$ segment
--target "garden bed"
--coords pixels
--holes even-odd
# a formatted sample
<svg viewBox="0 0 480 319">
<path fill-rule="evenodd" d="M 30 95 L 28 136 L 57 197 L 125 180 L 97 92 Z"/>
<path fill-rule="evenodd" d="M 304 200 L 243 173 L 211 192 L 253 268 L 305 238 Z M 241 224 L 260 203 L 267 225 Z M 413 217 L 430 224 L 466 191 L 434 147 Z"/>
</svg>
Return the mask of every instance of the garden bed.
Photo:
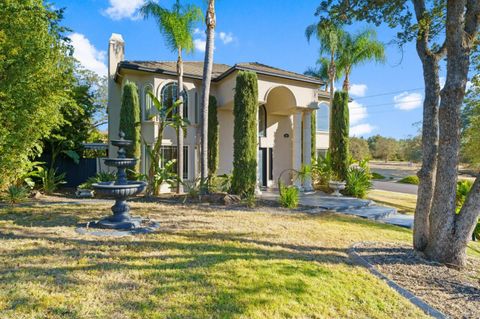
<svg viewBox="0 0 480 319">
<path fill-rule="evenodd" d="M 469 257 L 466 269 L 461 271 L 425 260 L 408 245 L 402 244 L 371 242 L 366 242 L 355 245 L 355 252 L 369 263 L 377 270 L 430 305 L 452 318 L 480 318 L 480 259 Z"/>
</svg>

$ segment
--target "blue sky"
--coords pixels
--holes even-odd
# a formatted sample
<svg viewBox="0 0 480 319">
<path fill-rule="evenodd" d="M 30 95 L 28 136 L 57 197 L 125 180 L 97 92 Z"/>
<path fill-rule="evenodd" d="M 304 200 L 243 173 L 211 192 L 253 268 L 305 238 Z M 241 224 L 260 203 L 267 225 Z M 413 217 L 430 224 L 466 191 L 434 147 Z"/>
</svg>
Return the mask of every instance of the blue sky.
<svg viewBox="0 0 480 319">
<path fill-rule="evenodd" d="M 316 21 L 313 14 L 319 1 L 267 0 L 218 0 L 216 5 L 217 15 L 217 34 L 215 56 L 215 62 L 230 64 L 254 61 L 302 73 L 309 66 L 313 66 L 318 57 L 318 43 L 314 42 L 308 43 L 304 35 L 306 26 Z M 351 78 L 352 87 L 351 92 L 354 101 L 351 105 L 351 130 L 354 135 L 366 137 L 377 134 L 399 138 L 404 138 L 416 133 L 418 129 L 411 124 L 421 121 L 421 107 L 424 87 L 421 66 L 412 43 L 403 48 L 403 53 L 394 45 L 387 45 L 387 63 L 379 65 L 372 63 L 354 68 Z M 126 60 L 175 60 L 176 56 L 166 46 L 153 20 L 144 20 L 139 18 L 137 10 L 144 0 L 53 0 L 56 7 L 66 7 L 64 24 L 73 30 L 72 38 L 77 58 L 86 67 L 101 73 L 106 72 L 106 53 L 108 41 L 111 33 L 121 33 L 126 43 Z M 380 40 L 388 44 L 395 36 L 395 31 L 382 27 L 376 29 Z M 193 54 L 186 56 L 185 60 L 203 61 L 203 51 L 197 50 Z M 202 32 L 195 34 L 195 41 L 198 47 L 202 47 L 204 39 Z M 359 24 L 349 27 L 349 31 L 360 31 L 367 26 Z M 191 0 L 190 2 L 205 8 L 205 0 Z M 163 5 L 170 7 L 174 0 L 159 0 Z M 340 81 L 336 87 L 342 86 Z"/>
</svg>

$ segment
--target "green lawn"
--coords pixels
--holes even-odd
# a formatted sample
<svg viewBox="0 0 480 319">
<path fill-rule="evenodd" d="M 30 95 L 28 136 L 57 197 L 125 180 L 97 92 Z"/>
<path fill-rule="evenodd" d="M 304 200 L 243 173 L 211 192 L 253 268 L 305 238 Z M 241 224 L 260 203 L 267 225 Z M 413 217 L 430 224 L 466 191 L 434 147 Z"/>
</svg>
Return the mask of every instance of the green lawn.
<svg viewBox="0 0 480 319">
<path fill-rule="evenodd" d="M 0 318 L 272 318 L 423 318 L 421 312 L 362 267 L 352 264 L 347 255 L 347 248 L 354 242 L 367 240 L 388 241 L 410 241 L 411 234 L 409 230 L 350 217 L 331 214 L 319 215 L 293 214 L 278 209 L 260 208 L 255 211 L 218 210 L 197 206 L 174 206 L 134 203 L 135 212 L 160 220 L 162 227 L 159 232 L 145 236 L 122 238 L 100 238 L 78 235 L 74 230 L 75 223 L 108 214 L 109 205 L 72 206 L 64 205 L 0 208 Z"/>
</svg>

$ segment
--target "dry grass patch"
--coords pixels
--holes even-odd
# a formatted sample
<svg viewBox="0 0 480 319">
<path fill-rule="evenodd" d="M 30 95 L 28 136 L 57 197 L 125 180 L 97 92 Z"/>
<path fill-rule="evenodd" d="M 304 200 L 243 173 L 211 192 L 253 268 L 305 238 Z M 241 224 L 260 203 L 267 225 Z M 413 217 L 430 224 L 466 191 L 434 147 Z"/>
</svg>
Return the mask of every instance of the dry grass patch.
<svg viewBox="0 0 480 319">
<path fill-rule="evenodd" d="M 417 196 L 413 194 L 407 194 L 403 193 L 380 190 L 375 189 L 368 192 L 367 198 L 375 201 L 380 204 L 387 205 L 392 207 L 397 208 L 398 212 L 404 214 L 413 214 L 415 211 Z"/>
<path fill-rule="evenodd" d="M 331 214 L 313 215 L 293 213 L 281 209 L 261 208 L 254 210 L 227 210 L 205 206 L 191 206 L 133 203 L 133 212 L 159 220 L 162 226 L 159 232 L 145 236 L 118 238 L 101 238 L 78 235 L 74 230 L 75 224 L 108 214 L 110 205 L 98 204 L 74 205 L 58 204 L 0 208 L 0 318 L 340 318 L 424 318 L 421 312 L 362 267 L 352 264 L 347 255 L 347 248 L 354 242 L 370 240 L 409 242 L 412 233 L 408 230 L 350 217 Z"/>
</svg>

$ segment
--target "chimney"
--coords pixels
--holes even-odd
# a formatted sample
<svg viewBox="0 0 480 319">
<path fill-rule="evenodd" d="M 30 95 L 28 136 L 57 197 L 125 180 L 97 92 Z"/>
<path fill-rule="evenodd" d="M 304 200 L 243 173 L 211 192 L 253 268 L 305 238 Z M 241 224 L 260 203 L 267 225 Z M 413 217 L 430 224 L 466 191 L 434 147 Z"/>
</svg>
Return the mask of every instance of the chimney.
<svg viewBox="0 0 480 319">
<path fill-rule="evenodd" d="M 107 105 L 108 119 L 108 128 L 109 140 L 118 138 L 121 100 L 121 94 L 122 92 L 121 83 L 116 83 L 115 78 L 118 64 L 124 60 L 124 52 L 125 42 L 120 34 L 113 33 L 109 39 L 108 56 L 108 101 Z M 116 149 L 109 142 L 109 156 L 116 156 Z"/>
<path fill-rule="evenodd" d="M 109 41 L 108 60 L 108 73 L 110 80 L 114 80 L 113 79 L 115 75 L 118 63 L 124 60 L 124 53 L 125 43 L 121 34 L 113 33 L 112 34 Z"/>
</svg>

